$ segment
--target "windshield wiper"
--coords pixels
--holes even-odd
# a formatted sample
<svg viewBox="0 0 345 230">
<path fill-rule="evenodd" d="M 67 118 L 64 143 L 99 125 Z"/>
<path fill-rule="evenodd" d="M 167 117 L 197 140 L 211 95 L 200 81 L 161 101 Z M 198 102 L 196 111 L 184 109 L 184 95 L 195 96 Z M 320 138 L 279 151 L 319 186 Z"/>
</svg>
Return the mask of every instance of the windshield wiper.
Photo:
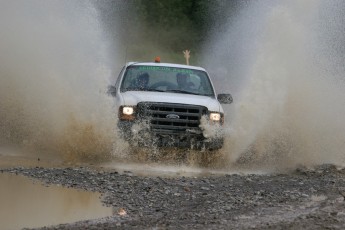
<svg viewBox="0 0 345 230">
<path fill-rule="evenodd" d="M 164 90 L 156 89 L 148 88 L 147 89 L 143 89 L 143 91 L 147 91 L 160 92 L 167 92 Z"/>
<path fill-rule="evenodd" d="M 201 95 L 198 93 L 196 93 L 188 91 L 175 89 L 170 89 L 172 90 L 168 90 L 165 92 L 170 92 L 181 93 L 190 94 L 197 95 Z"/>
<path fill-rule="evenodd" d="M 143 91 L 160 92 L 167 92 L 180 93 L 196 95 L 203 96 L 213 96 L 211 95 L 206 95 L 192 92 L 184 90 L 173 89 L 167 90 L 156 89 L 148 88 L 144 89 L 136 88 L 128 88 L 124 90 L 127 91 Z"/>
<path fill-rule="evenodd" d="M 134 88 L 128 88 L 124 90 L 127 91 L 145 91 L 160 92 L 165 92 L 165 90 L 156 89 L 146 88 L 136 88 L 132 87 Z"/>
</svg>

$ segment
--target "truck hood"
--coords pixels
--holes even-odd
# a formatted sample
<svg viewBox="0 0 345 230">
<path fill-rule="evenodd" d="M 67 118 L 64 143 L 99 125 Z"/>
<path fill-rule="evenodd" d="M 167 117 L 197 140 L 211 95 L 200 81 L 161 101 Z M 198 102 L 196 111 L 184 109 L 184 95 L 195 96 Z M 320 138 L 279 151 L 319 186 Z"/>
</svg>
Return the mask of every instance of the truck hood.
<svg viewBox="0 0 345 230">
<path fill-rule="evenodd" d="M 145 101 L 146 102 L 156 102 L 175 103 L 195 105 L 198 105 L 207 107 L 209 111 L 223 112 L 223 110 L 219 103 L 217 99 L 211 97 L 188 94 L 175 93 L 161 92 L 137 91 L 126 91 L 128 92 L 122 93 L 124 105 L 137 105 L 137 103 Z"/>
</svg>

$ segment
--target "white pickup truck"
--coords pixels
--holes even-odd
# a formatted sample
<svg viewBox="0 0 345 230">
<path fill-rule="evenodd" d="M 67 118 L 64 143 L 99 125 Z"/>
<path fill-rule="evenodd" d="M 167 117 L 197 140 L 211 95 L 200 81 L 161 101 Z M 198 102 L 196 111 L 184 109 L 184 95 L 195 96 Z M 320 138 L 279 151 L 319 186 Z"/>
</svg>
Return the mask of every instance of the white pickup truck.
<svg viewBox="0 0 345 230">
<path fill-rule="evenodd" d="M 222 148 L 224 140 L 223 131 L 224 115 L 224 111 L 221 104 L 231 104 L 233 99 L 230 94 L 220 94 L 216 95 L 213 85 L 207 73 L 204 68 L 193 66 L 167 63 L 133 62 L 129 62 L 123 68 L 114 86 L 109 86 L 109 92 L 115 99 L 115 103 L 118 113 L 118 122 L 117 126 L 122 137 L 132 145 L 137 146 L 179 147 L 182 148 L 216 150 Z"/>
</svg>

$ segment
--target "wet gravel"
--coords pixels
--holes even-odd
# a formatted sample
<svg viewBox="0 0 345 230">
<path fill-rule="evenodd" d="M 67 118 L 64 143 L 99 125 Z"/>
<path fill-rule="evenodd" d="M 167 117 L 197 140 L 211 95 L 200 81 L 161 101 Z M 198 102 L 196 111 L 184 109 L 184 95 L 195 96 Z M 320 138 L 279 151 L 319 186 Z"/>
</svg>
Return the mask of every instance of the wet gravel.
<svg viewBox="0 0 345 230">
<path fill-rule="evenodd" d="M 325 229 L 345 229 L 345 169 L 338 169 L 332 165 L 324 165 L 311 169 L 301 168 L 286 174 L 256 175 L 243 175 L 239 174 L 223 175 L 213 175 L 198 177 L 177 177 L 173 178 L 140 176 L 133 175 L 131 172 L 119 173 L 115 171 L 107 170 L 101 171 L 86 167 L 72 168 L 25 168 L 19 167 L 0 170 L 2 172 L 18 174 L 37 179 L 48 185 L 53 184 L 103 193 L 102 199 L 104 205 L 113 207 L 113 216 L 104 218 L 54 226 L 43 227 L 42 229 L 198 229 Z M 125 211 L 126 215 L 120 215 L 121 211 Z"/>
</svg>

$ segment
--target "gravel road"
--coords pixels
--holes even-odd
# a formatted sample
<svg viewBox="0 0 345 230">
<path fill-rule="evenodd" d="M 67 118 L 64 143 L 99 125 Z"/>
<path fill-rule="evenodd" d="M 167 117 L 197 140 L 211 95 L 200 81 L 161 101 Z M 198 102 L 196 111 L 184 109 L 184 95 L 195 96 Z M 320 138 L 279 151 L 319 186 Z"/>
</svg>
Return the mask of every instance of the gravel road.
<svg viewBox="0 0 345 230">
<path fill-rule="evenodd" d="M 292 172 L 283 174 L 258 175 L 250 174 L 213 175 L 196 177 L 181 177 L 137 176 L 130 172 L 119 173 L 113 170 L 99 170 L 87 167 L 69 168 L 28 168 L 18 167 L 0 170 L 2 172 L 18 174 L 37 179 L 48 185 L 53 184 L 103 193 L 102 199 L 105 205 L 113 207 L 113 216 L 104 218 L 54 226 L 49 226 L 41 229 L 176 229 L 249 229 L 253 228 L 266 229 L 345 229 L 345 169 L 339 169 L 332 165 L 323 165 L 312 169 L 299 168 Z M 121 216 L 121 212 L 126 214 Z"/>
</svg>

